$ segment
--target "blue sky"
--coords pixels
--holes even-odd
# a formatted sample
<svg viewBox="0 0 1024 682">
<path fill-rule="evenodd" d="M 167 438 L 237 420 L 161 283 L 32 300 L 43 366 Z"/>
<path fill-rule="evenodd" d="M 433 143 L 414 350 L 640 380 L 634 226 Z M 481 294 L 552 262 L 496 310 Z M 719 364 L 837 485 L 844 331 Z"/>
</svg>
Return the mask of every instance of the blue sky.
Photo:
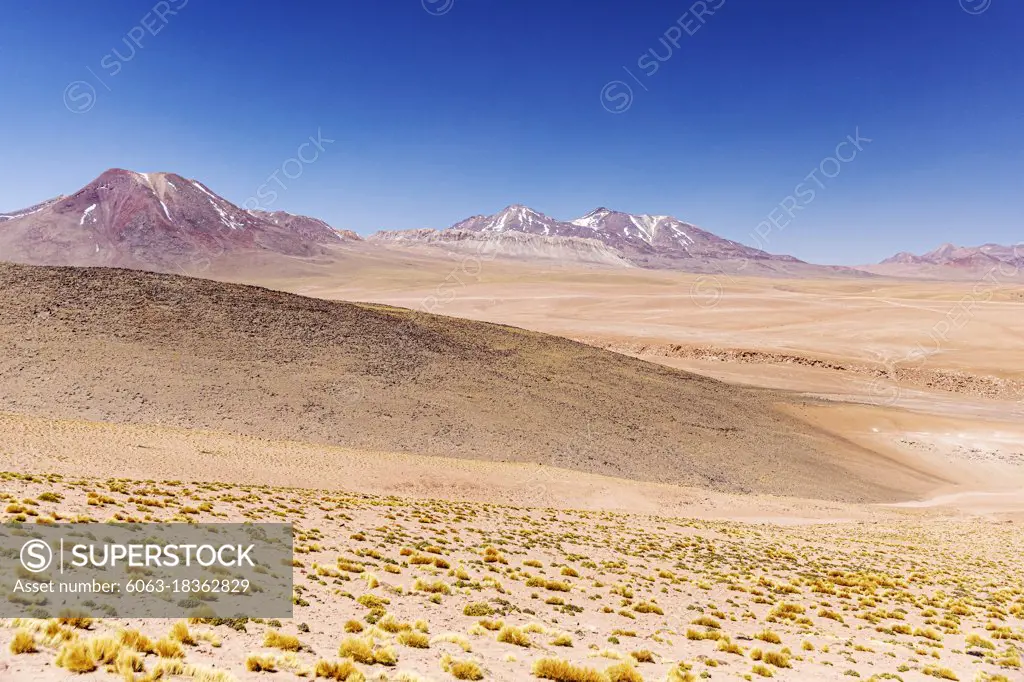
<svg viewBox="0 0 1024 682">
<path fill-rule="evenodd" d="M 574 218 L 599 205 L 637 213 L 671 214 L 729 238 L 820 263 L 874 262 L 899 250 L 926 251 L 942 243 L 1019 242 L 1024 208 L 1024 4 L 1014 0 L 849 0 L 629 2 L 622 0 L 384 0 L 353 2 L 249 2 L 182 0 L 149 3 L 52 0 L 46 3 L 5 3 L 0 33 L 0 210 L 20 208 L 79 188 L 110 166 L 194 176 L 237 204 L 255 195 L 310 136 L 327 138 L 313 162 L 287 165 L 271 208 L 309 214 L 365 234 L 376 230 L 447 226 L 462 218 L 520 202 L 559 218 Z M 754 232 L 801 183 L 811 183 L 816 196 L 783 222 Z M 867 141 L 840 151 L 849 162 L 826 162 L 841 141 L 858 131 Z M 818 167 L 833 177 L 806 177 Z"/>
</svg>

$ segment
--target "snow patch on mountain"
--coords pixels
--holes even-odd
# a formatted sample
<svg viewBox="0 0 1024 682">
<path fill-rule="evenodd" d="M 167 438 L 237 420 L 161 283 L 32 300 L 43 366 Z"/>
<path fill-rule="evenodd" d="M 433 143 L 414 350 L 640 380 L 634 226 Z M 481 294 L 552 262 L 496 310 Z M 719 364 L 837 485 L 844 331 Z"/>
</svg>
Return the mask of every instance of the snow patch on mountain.
<svg viewBox="0 0 1024 682">
<path fill-rule="evenodd" d="M 87 218 L 90 214 L 96 208 L 97 204 L 92 204 L 85 209 L 81 217 L 79 224 L 84 225 Z"/>
</svg>

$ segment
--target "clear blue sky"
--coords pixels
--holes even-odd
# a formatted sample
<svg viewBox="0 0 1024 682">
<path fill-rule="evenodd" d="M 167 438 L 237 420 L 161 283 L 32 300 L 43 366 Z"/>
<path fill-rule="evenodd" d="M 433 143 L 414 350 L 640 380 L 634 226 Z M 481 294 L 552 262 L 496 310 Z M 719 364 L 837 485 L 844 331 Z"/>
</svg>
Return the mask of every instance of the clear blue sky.
<svg viewBox="0 0 1024 682">
<path fill-rule="evenodd" d="M 317 130 L 335 141 L 281 191 L 272 207 L 322 217 L 337 227 L 359 231 L 447 226 L 462 218 L 521 202 L 558 218 L 571 219 L 599 205 L 637 213 L 671 214 L 729 238 L 756 244 L 751 231 L 855 129 L 872 141 L 848 163 L 783 230 L 772 228 L 765 249 L 822 263 L 869 263 L 901 250 L 924 251 L 943 243 L 1019 242 L 1024 236 L 1024 4 L 1018 0 L 797 0 L 706 0 L 715 13 L 695 22 L 690 2 L 603 0 L 379 0 L 316 2 L 189 0 L 175 16 L 166 13 L 184 2 L 5 2 L 0 27 L 0 209 L 16 209 L 82 186 L 108 167 L 175 172 L 199 179 L 237 204 L 249 197 Z M 624 102 L 621 83 L 600 94 L 613 79 L 629 83 L 635 97 L 626 112 L 607 112 Z M 97 92 L 88 112 L 72 113 L 64 104 L 84 108 L 91 86 Z M 651 76 L 652 50 L 666 59 Z M 144 16 L 155 4 L 165 17 Z M 667 32 L 680 46 L 660 42 Z"/>
</svg>

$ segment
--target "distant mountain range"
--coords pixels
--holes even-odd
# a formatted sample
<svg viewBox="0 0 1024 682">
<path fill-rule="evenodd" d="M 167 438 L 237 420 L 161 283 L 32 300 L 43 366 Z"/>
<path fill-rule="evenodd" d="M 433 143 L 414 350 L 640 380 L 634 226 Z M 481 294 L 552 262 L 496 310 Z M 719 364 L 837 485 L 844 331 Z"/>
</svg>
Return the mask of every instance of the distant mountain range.
<svg viewBox="0 0 1024 682">
<path fill-rule="evenodd" d="M 670 267 L 684 261 L 707 260 L 745 260 L 786 263 L 802 263 L 791 256 L 777 256 L 718 236 L 670 216 L 636 215 L 600 208 L 572 221 L 560 221 L 523 205 L 512 205 L 493 215 L 478 215 L 459 222 L 444 230 L 377 233 L 369 238 L 378 241 L 421 241 L 429 243 L 447 240 L 444 235 L 458 233 L 476 233 L 482 239 L 492 239 L 497 235 L 516 233 L 538 237 L 583 240 L 602 244 L 621 261 L 645 267 Z"/>
<path fill-rule="evenodd" d="M 429 229 L 377 232 L 366 239 L 372 242 L 402 245 L 443 246 L 454 251 L 496 252 L 511 257 L 543 258 L 562 260 L 568 257 L 574 260 L 615 265 L 714 273 L 792 276 L 843 276 L 866 277 L 867 273 L 852 268 L 808 264 L 792 256 L 773 254 L 726 239 L 671 216 L 623 213 L 602 207 L 570 221 L 558 220 L 526 206 L 514 204 L 493 215 L 479 215 L 468 218 L 442 230 Z"/>
<path fill-rule="evenodd" d="M 882 261 L 881 265 L 897 264 L 902 265 L 929 265 L 972 269 L 1006 263 L 1019 267 L 1024 266 L 1024 243 L 1013 246 L 1007 246 L 990 243 L 975 247 L 962 247 L 947 243 L 932 251 L 919 256 L 908 252 L 902 252 Z"/>
<path fill-rule="evenodd" d="M 514 204 L 495 214 L 473 216 L 444 229 L 421 229 L 377 232 L 364 240 L 351 230 L 337 229 L 318 219 L 281 211 L 243 210 L 202 183 L 171 173 L 144 173 L 112 168 L 72 195 L 57 197 L 11 213 L 0 213 L 0 260 L 43 265 L 115 266 L 158 271 L 189 271 L 189 264 L 232 256 L 244 261 L 248 254 L 259 253 L 303 258 L 329 255 L 338 244 L 358 248 L 423 248 L 491 255 L 514 259 L 753 275 L 866 277 L 869 273 L 936 276 L 935 271 L 970 271 L 1004 262 L 1024 267 L 1024 249 L 990 244 L 972 248 L 947 245 L 921 256 L 902 252 L 875 266 L 856 268 L 808 264 L 790 255 L 775 255 L 719 236 L 671 216 L 625 213 L 602 207 L 570 221 L 559 220 L 522 205 Z"/>
</svg>

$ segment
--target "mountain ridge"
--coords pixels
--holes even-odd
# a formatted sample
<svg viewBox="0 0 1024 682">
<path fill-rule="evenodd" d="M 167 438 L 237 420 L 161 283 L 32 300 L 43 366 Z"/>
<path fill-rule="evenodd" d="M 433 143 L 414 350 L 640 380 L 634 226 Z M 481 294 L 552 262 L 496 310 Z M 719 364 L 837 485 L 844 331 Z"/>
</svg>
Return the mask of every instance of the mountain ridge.
<svg viewBox="0 0 1024 682">
<path fill-rule="evenodd" d="M 1008 263 L 1020 266 L 1024 265 L 1024 242 L 1013 245 L 1004 245 L 988 243 L 977 246 L 960 246 L 950 243 L 945 243 L 932 250 L 920 255 L 904 251 L 881 261 L 878 265 L 901 264 L 916 264 L 957 267 L 975 267 L 989 264 Z"/>
<path fill-rule="evenodd" d="M 546 236 L 511 230 L 487 234 L 477 231 L 450 228 L 443 230 L 423 228 L 416 230 L 380 231 L 367 237 L 367 241 L 380 244 L 390 244 L 402 247 L 429 246 L 442 246 L 457 252 L 471 254 L 486 260 L 497 256 L 577 262 L 587 264 L 599 264 L 618 267 L 633 267 L 633 264 L 599 240 L 578 237 Z"/>
<path fill-rule="evenodd" d="M 113 167 L 72 194 L 55 197 L 17 211 L 0 214 L 0 258 L 14 262 L 42 265 L 111 266 L 166 271 L 186 271 L 225 255 L 243 252 L 269 252 L 294 257 L 307 257 L 322 254 L 324 245 L 344 238 L 323 222 L 304 218 L 301 230 L 291 229 L 287 224 L 247 212 L 214 192 L 202 182 L 173 173 L 143 173 Z"/>
<path fill-rule="evenodd" d="M 495 214 L 471 216 L 444 229 L 427 232 L 420 230 L 380 232 L 370 237 L 377 240 L 437 242 L 447 232 L 473 232 L 483 235 L 495 235 L 516 232 L 544 238 L 566 238 L 598 241 L 631 264 L 646 267 L 672 267 L 684 262 L 735 261 L 735 269 L 742 269 L 743 264 L 755 261 L 764 264 L 806 264 L 793 256 L 773 254 L 726 239 L 671 216 L 664 215 L 630 214 L 599 207 L 578 218 L 568 221 L 556 219 L 522 204 L 512 204 Z"/>
<path fill-rule="evenodd" d="M 512 204 L 493 214 L 473 215 L 442 229 L 382 230 L 364 237 L 350 230 L 336 229 L 321 219 L 279 210 L 244 210 L 198 181 L 173 173 L 142 173 L 113 167 L 72 194 L 53 197 L 21 209 L 0 214 L 0 259 L 28 264 L 125 267 L 166 272 L 193 272 L 226 255 L 257 253 L 303 258 L 329 256 L 332 245 L 364 243 L 399 247 L 426 246 L 512 258 L 744 275 L 868 277 L 883 274 L 961 277 L 972 271 L 1009 264 L 1018 270 L 1024 266 L 1024 248 L 990 244 L 967 248 L 947 243 L 923 255 L 902 251 L 876 265 L 853 267 L 810 264 L 790 255 L 771 253 L 730 240 L 669 215 L 625 213 L 601 206 L 570 220 L 559 220 L 522 204 Z"/>
</svg>

